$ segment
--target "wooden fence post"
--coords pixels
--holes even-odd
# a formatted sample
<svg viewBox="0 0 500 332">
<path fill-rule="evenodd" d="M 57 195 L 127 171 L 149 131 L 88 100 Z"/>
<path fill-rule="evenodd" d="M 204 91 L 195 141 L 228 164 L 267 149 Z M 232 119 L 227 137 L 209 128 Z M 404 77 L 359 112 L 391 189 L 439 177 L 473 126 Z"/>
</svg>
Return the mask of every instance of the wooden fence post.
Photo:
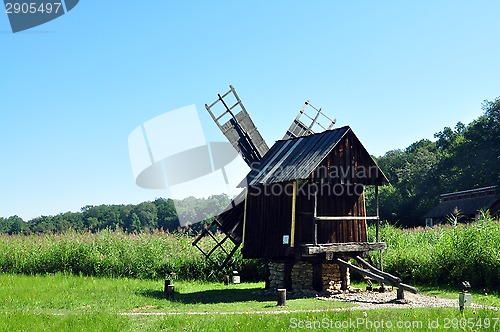
<svg viewBox="0 0 500 332">
<path fill-rule="evenodd" d="M 278 306 L 286 306 L 286 289 L 279 289 L 277 290 L 278 294 Z"/>
<path fill-rule="evenodd" d="M 173 298 L 174 294 L 174 285 L 168 285 L 167 290 L 167 298 Z"/>
<path fill-rule="evenodd" d="M 404 298 L 404 290 L 400 288 L 398 288 L 397 291 L 397 300 L 403 300 Z"/>
<path fill-rule="evenodd" d="M 171 281 L 169 280 L 165 280 L 164 287 L 164 297 L 167 298 L 168 298 L 168 286 L 169 286 Z"/>
</svg>

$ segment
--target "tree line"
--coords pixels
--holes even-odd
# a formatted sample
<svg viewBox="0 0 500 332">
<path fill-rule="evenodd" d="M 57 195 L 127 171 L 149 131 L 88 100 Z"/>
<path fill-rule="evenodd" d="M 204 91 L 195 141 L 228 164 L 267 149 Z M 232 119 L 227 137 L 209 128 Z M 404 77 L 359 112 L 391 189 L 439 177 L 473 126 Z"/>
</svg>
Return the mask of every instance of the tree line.
<svg viewBox="0 0 500 332">
<path fill-rule="evenodd" d="M 375 159 L 390 181 L 390 186 L 380 187 L 380 214 L 382 219 L 406 227 L 420 226 L 424 224 L 424 215 L 439 203 L 439 196 L 444 193 L 473 189 L 500 184 L 500 96 L 493 101 L 484 101 L 482 108 L 484 113 L 468 125 L 458 122 L 454 128 L 447 127 L 434 135 L 435 141 L 423 139 L 412 144 L 405 149 L 388 151 L 384 156 Z M 368 196 L 373 207 L 373 191 Z"/>
<path fill-rule="evenodd" d="M 26 235 L 33 234 L 61 233 L 71 230 L 78 231 L 95 232 L 106 229 L 113 230 L 121 230 L 129 233 L 156 230 L 161 230 L 170 232 L 177 231 L 180 227 L 176 207 L 182 206 L 182 213 L 200 216 L 200 219 L 206 219 L 202 222 L 186 228 L 196 231 L 211 221 L 211 213 L 214 205 L 225 207 L 230 201 L 226 194 L 209 196 L 209 198 L 199 198 L 189 197 L 180 201 L 175 201 L 171 199 L 159 198 L 151 202 L 145 202 L 135 205 L 113 205 L 85 206 L 78 212 L 67 212 L 52 216 L 42 216 L 26 221 L 16 215 L 6 218 L 0 217 L 0 233 L 12 235 L 17 233 Z"/>
</svg>

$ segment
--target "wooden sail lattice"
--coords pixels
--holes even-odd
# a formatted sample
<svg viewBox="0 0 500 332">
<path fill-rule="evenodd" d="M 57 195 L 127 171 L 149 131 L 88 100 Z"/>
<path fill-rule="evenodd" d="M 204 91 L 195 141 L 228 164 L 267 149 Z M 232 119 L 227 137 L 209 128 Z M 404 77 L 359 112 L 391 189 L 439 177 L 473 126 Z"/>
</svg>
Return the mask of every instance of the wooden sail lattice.
<svg viewBox="0 0 500 332">
<path fill-rule="evenodd" d="M 333 120 L 323 113 L 321 108 L 316 108 L 307 100 L 302 107 L 299 112 L 297 116 L 285 134 L 283 139 L 287 139 L 300 137 L 309 135 L 327 130 L 332 129 L 336 122 L 336 119 Z M 326 121 L 326 124 L 323 125 L 320 121 Z M 309 108 L 308 110 L 308 106 L 313 109 L 312 113 Z"/>
<path fill-rule="evenodd" d="M 242 156 L 245 161 L 250 165 L 261 160 L 261 159 L 269 149 L 267 145 L 251 119 L 234 88 L 230 84 L 230 90 L 222 95 L 218 94 L 218 99 L 209 105 L 205 103 L 205 107 L 219 128 L 233 146 Z M 218 106 L 222 106 L 222 111 L 215 115 L 215 110 Z M 226 122 L 220 122 L 227 118 Z"/>
<path fill-rule="evenodd" d="M 239 243 L 232 238 L 230 234 L 224 232 L 220 233 L 219 230 L 222 226 L 218 217 L 215 217 L 213 222 L 206 228 L 202 232 L 196 239 L 192 244 L 194 246 L 204 255 L 206 259 L 210 260 L 213 264 L 218 265 L 218 270 L 222 270 L 231 260 L 232 257 L 238 248 L 240 243 Z M 216 243 L 208 250 L 203 248 L 200 244 L 200 242 L 204 237 L 211 240 Z M 220 260 L 216 261 L 213 257 L 215 253 L 217 257 L 217 252 L 221 252 L 224 258 L 221 264 Z M 228 239 L 232 240 L 227 242 Z"/>
</svg>

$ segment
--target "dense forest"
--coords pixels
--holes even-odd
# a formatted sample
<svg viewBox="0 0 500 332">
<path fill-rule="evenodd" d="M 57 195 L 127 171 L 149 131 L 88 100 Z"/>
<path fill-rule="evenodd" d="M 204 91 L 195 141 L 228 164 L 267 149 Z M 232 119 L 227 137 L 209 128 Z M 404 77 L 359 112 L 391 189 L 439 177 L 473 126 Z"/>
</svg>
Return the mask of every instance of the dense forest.
<svg viewBox="0 0 500 332">
<path fill-rule="evenodd" d="M 435 134 L 436 141 L 421 140 L 412 144 L 404 150 L 392 150 L 376 160 L 388 178 L 391 184 L 380 189 L 380 214 L 382 219 L 407 227 L 424 225 L 423 216 L 438 203 L 440 194 L 500 184 L 500 96 L 493 101 L 484 101 L 483 106 L 484 114 L 468 125 L 458 122 L 454 128 L 446 127 L 440 132 Z M 373 201 L 373 192 L 369 196 Z"/>
<path fill-rule="evenodd" d="M 484 114 L 468 125 L 458 122 L 454 128 L 446 127 L 435 135 L 436 141 L 421 140 L 412 144 L 404 150 L 393 150 L 376 159 L 379 165 L 390 181 L 390 185 L 380 188 L 380 210 L 381 218 L 395 224 L 407 227 L 422 225 L 424 215 L 439 201 L 439 194 L 500 184 L 500 116 L 500 97 L 492 101 L 484 101 L 483 106 Z M 158 229 L 171 232 L 180 229 L 173 199 L 158 198 L 152 202 L 144 202 L 137 205 L 113 205 L 85 206 L 78 212 L 67 212 L 52 216 L 42 216 L 26 221 L 17 216 L 5 218 L 0 217 L 0 233 L 12 234 L 59 233 L 69 230 L 96 232 L 105 229 L 137 232 Z M 225 206 L 229 199 L 225 194 L 202 199 L 188 198 L 181 202 L 185 213 L 208 213 L 214 205 Z M 373 210 L 373 188 L 368 188 L 367 195 L 368 206 Z M 207 221 L 194 225 L 190 229 L 197 232 Z"/>
</svg>

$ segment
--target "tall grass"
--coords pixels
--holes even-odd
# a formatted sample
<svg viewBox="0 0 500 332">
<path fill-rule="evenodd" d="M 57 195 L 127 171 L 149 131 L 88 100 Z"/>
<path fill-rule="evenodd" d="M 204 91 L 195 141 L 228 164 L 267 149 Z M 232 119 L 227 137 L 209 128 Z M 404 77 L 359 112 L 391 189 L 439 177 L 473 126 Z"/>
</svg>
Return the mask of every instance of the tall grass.
<svg viewBox="0 0 500 332">
<path fill-rule="evenodd" d="M 385 224 L 381 228 L 381 240 L 387 243 L 388 248 L 383 255 L 383 266 L 386 271 L 401 276 L 403 280 L 420 284 L 460 286 L 462 281 L 468 280 L 475 289 L 485 288 L 495 290 L 500 289 L 500 224 L 498 220 L 489 219 L 475 223 L 452 226 L 439 226 L 432 228 L 421 228 L 409 230 L 404 230 Z M 375 237 L 375 227 L 369 227 L 369 238 L 373 241 Z M 372 259 L 378 263 L 379 254 L 373 254 Z"/>
<path fill-rule="evenodd" d="M 24 274 L 40 274 L 61 272 L 66 273 L 105 277 L 124 277 L 157 279 L 162 278 L 170 278 L 206 280 L 219 278 L 223 272 L 217 272 L 217 266 L 226 257 L 220 252 L 216 252 L 211 261 L 206 259 L 196 248 L 191 245 L 193 238 L 187 235 L 158 232 L 139 234 L 125 234 L 121 232 L 103 231 L 96 234 L 86 233 L 72 233 L 50 235 L 14 236 L 0 235 L 0 272 Z M 233 258 L 233 263 L 228 267 L 239 271 L 248 279 L 261 279 L 264 269 L 258 261 L 252 260 L 243 260 L 238 249 Z M 202 240 L 201 245 L 207 250 L 211 244 Z"/>
<path fill-rule="evenodd" d="M 41 274 L 62 272 L 72 274 L 105 277 L 126 277 L 148 279 L 158 279 L 162 278 L 190 280 L 219 280 L 226 271 L 218 272 L 217 267 L 226 257 L 219 251 L 212 256 L 212 260 L 207 260 L 192 244 L 193 238 L 185 234 L 159 232 L 139 234 L 125 234 L 121 232 L 102 231 L 96 234 L 71 232 L 65 234 L 21 236 L 0 235 L 0 272 L 23 274 Z M 500 290 L 500 221 L 488 220 L 465 225 L 405 230 L 386 224 L 381 227 L 381 240 L 387 242 L 388 248 L 384 253 L 383 260 L 384 270 L 399 276 L 406 282 L 419 284 L 460 286 L 461 281 L 468 280 L 475 289 L 486 288 L 492 290 Z M 245 280 L 263 280 L 265 275 L 263 262 L 256 260 L 243 260 L 238 249 L 228 270 L 238 270 Z M 209 237 L 199 243 L 207 251 L 213 243 Z M 369 240 L 375 241 L 375 229 L 372 225 L 369 229 Z M 378 254 L 373 253 L 372 258 L 378 266 Z"/>
</svg>

